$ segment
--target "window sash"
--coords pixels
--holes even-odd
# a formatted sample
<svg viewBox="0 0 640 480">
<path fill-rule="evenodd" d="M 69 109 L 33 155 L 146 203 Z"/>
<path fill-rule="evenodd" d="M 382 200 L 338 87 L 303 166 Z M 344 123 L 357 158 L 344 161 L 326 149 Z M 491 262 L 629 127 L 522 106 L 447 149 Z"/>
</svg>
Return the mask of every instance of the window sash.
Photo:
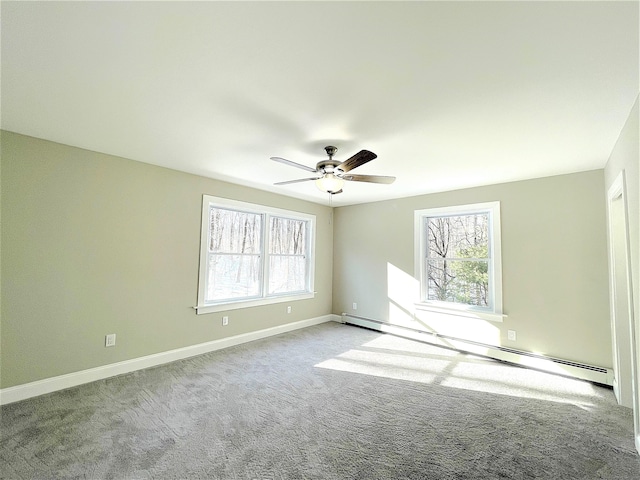
<svg viewBox="0 0 640 480">
<path fill-rule="evenodd" d="M 268 295 L 279 295 L 287 293 L 303 292 L 307 290 L 305 270 L 306 270 L 306 256 L 302 255 L 275 255 L 271 254 L 269 260 Z M 274 274 L 279 271 L 279 275 Z M 282 274 L 286 272 L 286 276 Z"/>
<path fill-rule="evenodd" d="M 209 204 L 209 215 L 210 221 L 209 226 L 208 245 L 210 253 L 249 254 L 261 254 L 263 241 L 262 235 L 264 220 L 264 216 L 258 213 L 216 206 Z M 214 236 L 216 228 L 220 229 L 222 234 L 225 230 L 225 227 L 232 232 L 229 238 L 223 235 L 224 243 L 221 241 L 215 246 Z M 220 221 L 215 224 L 214 219 L 216 211 L 221 213 L 219 217 Z M 241 221 L 244 215 L 244 222 Z M 234 216 L 237 222 L 234 222 Z"/>
<path fill-rule="evenodd" d="M 491 308 L 491 290 L 492 292 L 490 277 L 485 281 L 465 281 L 464 277 L 460 280 L 459 275 L 455 275 L 456 267 L 465 264 L 476 265 L 480 266 L 484 264 L 487 271 L 489 267 L 489 261 L 485 259 L 480 260 L 462 259 L 428 259 L 425 264 L 427 281 L 425 301 L 441 302 L 464 305 L 479 308 Z M 441 262 L 443 263 L 448 262 L 452 263 L 453 274 L 450 274 L 452 277 L 447 280 L 447 271 L 442 272 L 445 278 L 441 278 L 439 267 L 433 265 Z M 434 269 L 438 274 L 433 274 Z"/>
<path fill-rule="evenodd" d="M 306 236 L 308 229 L 308 221 L 294 218 L 289 218 L 271 215 L 269 219 L 269 239 L 270 239 L 268 251 L 271 254 L 286 254 L 290 255 L 299 254 L 305 254 L 307 245 Z M 288 232 L 294 233 L 293 237 L 283 236 L 285 227 Z"/>
<path fill-rule="evenodd" d="M 260 255 L 252 254 L 228 254 L 210 253 L 209 258 L 207 276 L 208 274 L 205 303 L 213 303 L 243 298 L 256 298 L 260 296 L 261 288 L 260 281 L 262 268 Z M 215 267 L 221 265 L 229 275 L 224 274 Z M 223 262 L 216 261 L 219 257 Z M 232 277 L 236 277 L 235 283 Z"/>
</svg>

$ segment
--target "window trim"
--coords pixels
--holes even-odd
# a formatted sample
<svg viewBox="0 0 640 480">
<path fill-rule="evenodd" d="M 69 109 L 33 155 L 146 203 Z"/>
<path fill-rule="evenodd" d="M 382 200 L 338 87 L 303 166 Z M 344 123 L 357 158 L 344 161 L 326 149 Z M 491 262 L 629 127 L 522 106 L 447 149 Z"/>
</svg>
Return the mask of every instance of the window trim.
<svg viewBox="0 0 640 480">
<path fill-rule="evenodd" d="M 502 322 L 504 318 L 502 300 L 501 230 L 500 217 L 500 201 L 489 202 L 414 210 L 414 274 L 420 285 L 420 299 L 414 304 L 417 309 L 463 317 L 469 317 L 498 322 Z M 492 309 L 454 303 L 425 300 L 427 287 L 426 276 L 425 255 L 427 247 L 427 237 L 424 227 L 426 218 L 441 216 L 457 216 L 470 215 L 489 212 L 489 231 L 490 247 L 489 277 L 492 284 L 490 289 L 492 296 L 491 301 Z"/>
<path fill-rule="evenodd" d="M 288 210 L 203 194 L 202 202 L 200 248 L 198 287 L 196 313 L 205 314 L 272 304 L 314 298 L 315 260 L 315 248 L 316 216 L 311 214 Z M 247 297 L 240 299 L 231 299 L 210 303 L 205 303 L 205 290 L 207 271 L 207 261 L 209 237 L 209 210 L 210 206 L 226 209 L 230 209 L 263 216 L 262 229 L 262 250 L 261 254 L 262 268 L 261 297 Z M 307 290 L 280 294 L 268 294 L 269 224 L 270 215 L 295 220 L 308 221 L 309 231 L 307 237 L 308 256 L 307 261 Z"/>
</svg>

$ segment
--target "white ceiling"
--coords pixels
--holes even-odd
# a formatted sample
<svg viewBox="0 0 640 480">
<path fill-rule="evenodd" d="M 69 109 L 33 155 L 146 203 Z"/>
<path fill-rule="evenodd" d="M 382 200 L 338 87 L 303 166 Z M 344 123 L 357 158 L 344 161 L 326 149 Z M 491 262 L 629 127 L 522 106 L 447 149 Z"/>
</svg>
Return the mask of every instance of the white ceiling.
<svg viewBox="0 0 640 480">
<path fill-rule="evenodd" d="M 604 167 L 638 93 L 638 2 L 64 2 L 2 2 L 2 129 L 323 203 L 329 199 L 310 182 L 274 187 L 274 182 L 307 177 L 309 173 L 268 159 L 275 155 L 311 166 L 325 158 L 324 145 L 338 146 L 337 160 L 344 160 L 364 147 L 378 154 L 378 158 L 351 173 L 397 176 L 394 185 L 347 182 L 342 194 L 333 196 L 333 205 L 345 205 Z"/>
</svg>

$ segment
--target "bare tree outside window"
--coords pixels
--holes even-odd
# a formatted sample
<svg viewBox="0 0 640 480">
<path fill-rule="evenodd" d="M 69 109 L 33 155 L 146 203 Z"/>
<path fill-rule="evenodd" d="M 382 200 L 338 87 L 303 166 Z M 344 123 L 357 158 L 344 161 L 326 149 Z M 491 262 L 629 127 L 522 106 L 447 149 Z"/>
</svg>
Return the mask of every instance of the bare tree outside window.
<svg viewBox="0 0 640 480">
<path fill-rule="evenodd" d="M 261 296 L 263 275 L 262 242 L 263 215 L 211 206 L 210 215 L 209 257 L 206 300 L 215 302 L 223 300 Z M 305 291 L 307 287 L 307 221 L 274 216 L 269 216 L 268 221 L 268 289 L 268 294 L 278 294 Z"/>
<path fill-rule="evenodd" d="M 261 265 L 260 261 L 261 243 L 262 215 L 220 208 L 212 207 L 210 209 L 210 224 L 208 278 L 206 297 L 207 301 L 257 296 L 261 295 Z"/>
<path fill-rule="evenodd" d="M 307 243 L 306 239 L 307 221 L 273 216 L 270 219 L 269 268 L 269 294 L 275 294 L 289 292 L 303 291 L 306 287 L 306 276 L 307 260 L 305 255 Z"/>
<path fill-rule="evenodd" d="M 490 296 L 489 287 L 489 213 L 430 217 L 426 218 L 427 240 L 426 270 L 428 282 L 427 287 L 427 300 L 450 302 L 481 307 L 489 307 Z"/>
</svg>

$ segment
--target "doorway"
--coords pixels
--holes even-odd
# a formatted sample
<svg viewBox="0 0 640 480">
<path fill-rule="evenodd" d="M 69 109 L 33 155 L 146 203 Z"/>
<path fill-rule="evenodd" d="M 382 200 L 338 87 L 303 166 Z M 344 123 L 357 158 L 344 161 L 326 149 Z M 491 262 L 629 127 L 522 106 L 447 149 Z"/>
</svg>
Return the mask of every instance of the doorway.
<svg viewBox="0 0 640 480">
<path fill-rule="evenodd" d="M 632 293 L 626 192 L 624 171 L 622 171 L 611 186 L 608 192 L 608 213 L 610 298 L 612 341 L 614 359 L 614 392 L 619 404 L 633 409 L 635 438 L 637 449 L 640 432 L 640 405 L 638 377 L 637 348 Z"/>
</svg>

